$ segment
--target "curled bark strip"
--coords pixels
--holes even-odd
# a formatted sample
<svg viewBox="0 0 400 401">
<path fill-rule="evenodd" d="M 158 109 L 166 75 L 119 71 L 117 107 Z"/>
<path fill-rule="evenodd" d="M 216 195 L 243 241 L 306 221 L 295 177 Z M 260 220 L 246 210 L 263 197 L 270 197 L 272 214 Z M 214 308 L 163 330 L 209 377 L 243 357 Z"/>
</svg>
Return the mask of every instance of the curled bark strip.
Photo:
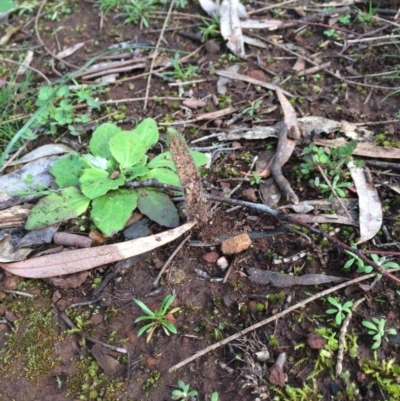
<svg viewBox="0 0 400 401">
<path fill-rule="evenodd" d="M 281 125 L 278 142 L 277 149 L 273 162 L 271 169 L 272 174 L 276 182 L 290 203 L 298 204 L 299 200 L 297 196 L 294 192 L 289 183 L 283 175 L 282 172 L 282 166 L 287 159 L 287 153 L 288 149 L 286 149 L 288 141 L 296 142 L 288 138 L 288 128 L 286 124 L 282 123 Z M 294 146 L 290 153 L 291 154 L 294 148 Z"/>
<path fill-rule="evenodd" d="M 338 378 L 342 371 L 343 356 L 344 357 L 345 338 L 350 320 L 351 320 L 352 314 L 363 301 L 365 301 L 365 298 L 361 298 L 353 304 L 350 314 L 349 312 L 343 322 L 342 327 L 340 332 L 338 350 L 337 360 L 335 372 L 336 376 Z"/>
</svg>

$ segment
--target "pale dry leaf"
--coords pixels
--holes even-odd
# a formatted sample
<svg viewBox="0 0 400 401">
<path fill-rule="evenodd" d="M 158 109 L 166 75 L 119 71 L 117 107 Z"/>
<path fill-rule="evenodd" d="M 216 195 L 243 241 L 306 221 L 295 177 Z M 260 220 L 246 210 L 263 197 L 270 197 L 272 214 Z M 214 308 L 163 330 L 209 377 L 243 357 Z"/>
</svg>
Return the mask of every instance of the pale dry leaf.
<svg viewBox="0 0 400 401">
<path fill-rule="evenodd" d="M 276 92 L 284 114 L 284 122 L 288 128 L 288 138 L 296 140 L 300 138 L 300 130 L 297 123 L 297 118 L 296 113 L 291 103 L 287 99 L 279 88 L 277 87 Z"/>
<path fill-rule="evenodd" d="M 48 144 L 39 147 L 28 153 L 19 159 L 9 163 L 10 166 L 27 163 L 41 158 L 59 154 L 63 154 L 69 151 L 73 151 L 69 146 L 62 144 Z"/>
<path fill-rule="evenodd" d="M 248 19 L 240 22 L 241 28 L 244 29 L 265 29 L 274 30 L 278 28 L 279 26 L 283 25 L 283 21 L 268 19 L 262 20 L 258 20 Z"/>
<path fill-rule="evenodd" d="M 227 141 L 243 139 L 255 140 L 256 139 L 265 139 L 271 137 L 277 137 L 278 133 L 278 125 L 272 126 L 255 126 L 250 129 L 246 126 L 237 126 L 230 129 L 228 133 L 218 133 L 218 141 Z"/>
<path fill-rule="evenodd" d="M 228 89 L 228 84 L 230 83 L 230 79 L 226 77 L 219 77 L 218 81 L 217 82 L 217 90 L 218 94 L 220 94 L 225 95 Z M 228 67 L 227 71 L 236 73 L 238 72 L 240 67 L 238 64 L 231 65 L 233 66 Z"/>
<path fill-rule="evenodd" d="M 215 16 L 213 15 L 218 15 L 219 10 L 215 2 L 211 0 L 199 0 L 200 5 L 205 12 L 211 17 Z"/>
<path fill-rule="evenodd" d="M 225 70 L 214 70 L 215 74 L 219 76 L 225 77 L 231 79 L 242 80 L 242 81 L 250 83 L 257 86 L 260 86 L 269 90 L 276 90 L 277 88 L 278 87 L 274 84 L 267 83 L 250 77 L 246 75 L 236 73 Z M 286 96 L 291 97 L 296 97 L 296 96 L 280 88 L 280 89 Z"/>
<path fill-rule="evenodd" d="M 351 139 L 357 140 L 359 142 L 371 140 L 374 134 L 373 131 L 368 130 L 363 127 L 343 120 L 341 121 L 337 121 L 318 116 L 309 116 L 297 119 L 302 129 L 306 134 L 310 134 L 331 133 L 336 131 L 340 131 L 346 136 Z"/>
<path fill-rule="evenodd" d="M 227 47 L 235 54 L 244 57 L 245 55 L 244 49 L 244 45 L 238 12 L 239 2 L 238 0 L 223 0 L 221 5 L 220 12 L 220 29 L 222 37 L 227 41 Z"/>
<path fill-rule="evenodd" d="M 57 54 L 57 58 L 62 59 L 66 58 L 70 56 L 85 45 L 85 42 L 81 42 L 65 49 Z"/>
<path fill-rule="evenodd" d="M 376 158 L 396 159 L 400 159 L 400 149 L 395 147 L 387 146 L 376 146 L 370 142 L 359 142 L 356 148 L 353 152 L 353 155 L 360 156 Z M 344 138 L 338 138 L 333 140 L 329 140 L 320 138 L 314 138 L 313 142 L 318 145 L 336 148 L 348 142 Z"/>
<path fill-rule="evenodd" d="M 5 263 L 23 260 L 32 252 L 32 249 L 26 248 L 14 250 L 13 246 L 11 244 L 11 235 L 7 233 L 0 241 L 0 262 Z"/>
<path fill-rule="evenodd" d="M 381 204 L 377 190 L 373 184 L 368 182 L 363 168 L 358 167 L 357 168 L 353 162 L 349 162 L 347 165 L 356 188 L 359 199 L 359 214 L 360 234 L 360 238 L 357 244 L 367 241 L 375 236 L 380 229 L 382 224 L 383 216 Z"/>
<path fill-rule="evenodd" d="M 22 168 L 18 170 L 0 177 L 0 209 L 4 209 L 27 201 L 39 198 L 44 195 L 36 193 L 38 187 L 48 187 L 54 182 L 54 178 L 49 172 L 49 170 L 52 166 L 60 157 L 52 156 L 49 158 L 41 158 L 28 163 Z M 29 192 L 32 194 L 25 194 Z"/>
<path fill-rule="evenodd" d="M 192 228 L 197 223 L 193 222 L 189 222 L 176 228 L 159 234 L 115 244 L 83 249 L 68 251 L 56 254 L 49 255 L 11 264 L 0 263 L 0 267 L 13 274 L 18 276 L 30 278 L 45 278 L 85 271 L 96 267 L 132 257 L 144 253 L 162 246 L 174 240 Z"/>
<path fill-rule="evenodd" d="M 244 43 L 248 44 L 249 45 L 261 48 L 267 49 L 268 47 L 264 42 L 258 39 L 254 38 L 244 35 L 242 35 Z"/>
<path fill-rule="evenodd" d="M 316 223 L 321 224 L 325 223 L 332 224 L 330 223 L 339 224 L 350 225 L 354 226 L 358 226 L 357 222 L 345 216 L 334 215 L 330 214 L 321 214 L 317 215 L 307 214 L 289 214 L 288 217 L 293 217 L 297 220 L 299 220 L 305 223 L 312 224 Z"/>
<path fill-rule="evenodd" d="M 25 74 L 27 69 L 30 65 L 33 59 L 34 52 L 30 50 L 28 50 L 26 55 L 24 59 L 19 67 L 17 71 L 17 75 L 20 76 Z"/>
<path fill-rule="evenodd" d="M 33 205 L 27 204 L 23 205 L 19 205 L 10 207 L 4 210 L 0 210 L 0 229 L 13 228 L 22 228 L 25 226 L 26 220 L 29 215 Z"/>
<path fill-rule="evenodd" d="M 396 185 L 388 185 L 388 187 L 398 194 L 400 194 L 400 186 Z"/>
</svg>

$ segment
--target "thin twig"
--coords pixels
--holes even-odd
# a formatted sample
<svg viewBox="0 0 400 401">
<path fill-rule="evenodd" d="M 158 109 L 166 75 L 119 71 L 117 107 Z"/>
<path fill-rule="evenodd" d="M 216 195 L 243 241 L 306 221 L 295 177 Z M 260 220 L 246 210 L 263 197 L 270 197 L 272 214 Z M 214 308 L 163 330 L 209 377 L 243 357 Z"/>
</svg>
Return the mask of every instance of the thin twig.
<svg viewBox="0 0 400 401">
<path fill-rule="evenodd" d="M 159 273 L 157 277 L 154 281 L 153 284 L 153 288 L 157 287 L 158 285 L 158 283 L 162 275 L 170 264 L 176 255 L 187 241 L 192 237 L 189 235 L 181 241 L 181 242 L 175 250 L 171 255 L 162 268 Z"/>
<path fill-rule="evenodd" d="M 352 316 L 352 312 L 354 312 L 360 304 L 366 300 L 367 299 L 363 297 L 355 302 L 352 307 L 350 313 L 348 313 L 344 321 L 343 322 L 340 333 L 338 345 L 338 351 L 336 367 L 335 371 L 336 377 L 338 377 L 342 371 L 342 366 L 344 353 L 344 349 L 346 341 L 345 338 L 350 321 Z"/>
<path fill-rule="evenodd" d="M 341 284 L 318 293 L 298 303 L 275 315 L 253 325 L 214 344 L 209 346 L 190 357 L 172 367 L 168 371 L 169 373 L 173 372 L 189 363 L 210 352 L 218 348 L 243 336 L 248 333 L 276 320 L 297 309 L 315 300 L 323 297 L 342 288 L 344 288 L 348 286 L 365 280 L 374 277 L 377 273 L 371 273 Z"/>
<path fill-rule="evenodd" d="M 143 107 L 143 110 L 146 111 L 147 107 L 147 99 L 149 95 L 151 81 L 153 72 L 154 64 L 157 58 L 158 54 L 158 50 L 160 46 L 161 42 L 163 38 L 164 32 L 168 24 L 171 13 L 174 6 L 175 0 L 172 0 L 166 17 L 156 45 L 153 55 L 150 67 L 147 83 L 145 95 L 145 99 Z"/>
<path fill-rule="evenodd" d="M 336 191 L 332 186 L 330 180 L 328 179 L 320 165 L 316 164 L 317 168 L 328 186 L 331 191 L 347 216 L 350 220 L 354 220 L 353 219 L 348 210 L 345 206 L 341 198 L 337 195 Z"/>
<path fill-rule="evenodd" d="M 11 290 L 0 288 L 0 291 L 5 293 L 17 295 L 24 296 L 30 298 L 34 298 L 34 295 L 33 295 L 29 293 L 19 291 Z"/>
<path fill-rule="evenodd" d="M 99 340 L 95 339 L 94 338 L 83 333 L 78 333 L 80 334 L 87 340 L 93 343 L 102 345 L 104 347 L 120 353 L 127 354 L 128 352 L 125 348 L 113 346 L 113 345 L 105 343 Z M 74 323 L 73 323 L 65 312 L 64 312 L 60 314 L 60 315 L 64 322 L 72 329 L 76 329 L 76 327 Z"/>
</svg>

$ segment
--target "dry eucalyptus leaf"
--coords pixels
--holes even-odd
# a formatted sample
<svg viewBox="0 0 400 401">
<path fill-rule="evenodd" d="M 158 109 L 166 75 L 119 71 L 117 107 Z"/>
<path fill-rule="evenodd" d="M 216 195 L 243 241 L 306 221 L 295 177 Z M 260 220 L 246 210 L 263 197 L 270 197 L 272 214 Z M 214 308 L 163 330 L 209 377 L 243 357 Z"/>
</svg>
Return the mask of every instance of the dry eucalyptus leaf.
<svg viewBox="0 0 400 401">
<path fill-rule="evenodd" d="M 49 255 L 11 264 L 0 263 L 0 267 L 13 274 L 18 276 L 30 278 L 45 278 L 85 271 L 96 267 L 132 257 L 144 253 L 162 246 L 174 240 L 193 227 L 196 222 L 189 222 L 171 230 L 155 235 L 115 244 L 83 249 L 68 251 L 56 254 Z M 26 251 L 26 249 L 22 249 L 17 252 Z"/>
<path fill-rule="evenodd" d="M 331 276 L 320 274 L 306 274 L 302 276 L 292 276 L 288 274 L 283 274 L 276 272 L 254 268 L 245 269 L 249 275 L 248 279 L 252 282 L 257 284 L 268 285 L 279 288 L 285 288 L 297 285 L 318 285 L 332 282 L 336 283 L 346 281 L 346 278 Z"/>
<path fill-rule="evenodd" d="M 17 165 L 30 162 L 39 158 L 51 156 L 59 154 L 63 154 L 69 151 L 73 151 L 69 146 L 62 144 L 48 144 L 39 147 L 30 152 L 26 154 L 22 157 L 15 161 L 9 163 L 10 166 Z"/>
<path fill-rule="evenodd" d="M 356 167 L 353 162 L 350 162 L 346 165 L 348 166 L 359 197 L 359 212 L 360 234 L 360 238 L 357 244 L 364 242 L 374 237 L 381 227 L 383 218 L 383 214 L 381 204 L 377 190 L 373 184 L 368 182 L 363 168 Z"/>
</svg>

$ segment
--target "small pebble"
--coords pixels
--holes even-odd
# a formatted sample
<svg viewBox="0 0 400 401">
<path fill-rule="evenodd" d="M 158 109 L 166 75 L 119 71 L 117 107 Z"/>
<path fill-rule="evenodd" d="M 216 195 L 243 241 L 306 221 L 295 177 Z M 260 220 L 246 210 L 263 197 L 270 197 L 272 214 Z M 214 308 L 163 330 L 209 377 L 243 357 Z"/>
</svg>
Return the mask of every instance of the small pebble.
<svg viewBox="0 0 400 401">
<path fill-rule="evenodd" d="M 217 261 L 217 265 L 222 271 L 226 270 L 229 266 L 229 262 L 227 261 L 226 257 L 222 256 L 224 257 L 220 257 Z"/>
</svg>

